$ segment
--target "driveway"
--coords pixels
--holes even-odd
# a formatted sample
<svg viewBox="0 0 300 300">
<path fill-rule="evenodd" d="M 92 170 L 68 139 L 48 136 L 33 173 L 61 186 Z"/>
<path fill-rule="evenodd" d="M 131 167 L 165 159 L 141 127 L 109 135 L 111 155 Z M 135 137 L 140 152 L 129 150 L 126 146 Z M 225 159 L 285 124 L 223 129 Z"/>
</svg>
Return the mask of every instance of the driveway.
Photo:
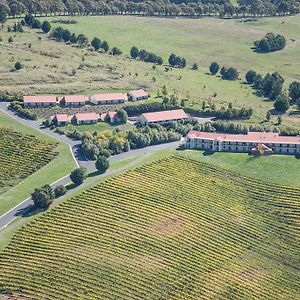
<svg viewBox="0 0 300 300">
<path fill-rule="evenodd" d="M 68 144 L 78 165 L 85 166 L 88 170 L 88 172 L 95 170 L 95 162 L 86 160 L 81 151 L 81 142 L 59 134 L 48 128 L 41 126 L 39 122 L 26 119 L 18 116 L 12 111 L 8 109 L 8 102 L 0 102 L 0 110 L 1 110 L 25 125 L 40 131 L 60 141 Z M 138 160 L 142 161 L 148 156 L 156 152 L 173 148 L 177 148 L 183 141 L 177 141 L 175 142 L 169 143 L 146 147 L 146 148 L 132 150 L 116 155 L 110 157 L 108 161 L 114 162 L 130 158 L 142 154 L 144 155 Z M 31 198 L 29 197 L 6 213 L 0 217 L 0 230 L 5 227 L 10 223 L 18 216 L 23 215 L 30 208 L 32 208 L 33 202 Z M 86 185 L 96 181 L 100 178 L 104 176 L 120 172 L 121 168 L 113 171 L 108 170 L 105 174 L 96 176 L 89 180 L 81 186 L 75 188 L 76 190 L 82 189 Z M 59 185 L 67 185 L 70 181 L 69 175 L 64 177 L 59 179 L 50 185 L 54 188 Z M 138 161 L 134 161 L 121 169 L 129 168 L 131 164 L 136 164 Z"/>
</svg>

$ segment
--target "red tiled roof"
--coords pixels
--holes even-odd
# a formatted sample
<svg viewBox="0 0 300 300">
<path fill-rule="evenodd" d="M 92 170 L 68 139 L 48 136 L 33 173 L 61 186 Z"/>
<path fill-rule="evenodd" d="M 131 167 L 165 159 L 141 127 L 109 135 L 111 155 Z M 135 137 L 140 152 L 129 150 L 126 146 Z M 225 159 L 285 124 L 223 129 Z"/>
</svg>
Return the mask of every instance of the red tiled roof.
<svg viewBox="0 0 300 300">
<path fill-rule="evenodd" d="M 86 101 L 86 97 L 82 95 L 67 95 L 69 96 L 64 96 L 65 101 L 66 103 L 79 102 L 84 102 Z"/>
<path fill-rule="evenodd" d="M 144 89 L 141 89 L 137 90 L 133 90 L 129 92 L 129 95 L 135 97 L 144 97 L 148 96 L 148 93 L 143 90 Z"/>
<path fill-rule="evenodd" d="M 68 122 L 69 120 L 69 116 L 66 114 L 56 114 L 55 117 L 58 122 Z"/>
<path fill-rule="evenodd" d="M 23 103 L 56 103 L 57 99 L 56 100 L 56 96 L 44 96 L 40 95 L 38 96 L 24 96 L 23 99 Z"/>
<path fill-rule="evenodd" d="M 105 94 L 98 94 L 91 96 L 92 100 L 97 101 L 105 101 L 116 100 L 124 100 L 122 99 L 126 100 L 126 95 L 122 93 L 109 93 Z"/>
<path fill-rule="evenodd" d="M 197 131 L 192 130 L 188 133 L 187 137 L 192 139 L 196 138 L 197 139 L 206 139 L 223 141 L 240 142 L 264 143 L 268 144 L 272 143 L 295 144 L 300 144 L 300 136 L 281 136 L 277 133 L 263 132 L 249 132 L 247 135 L 243 134 L 229 134 L 213 133 Z"/>
<path fill-rule="evenodd" d="M 78 120 L 76 121 L 89 121 L 98 120 L 100 118 L 99 114 L 93 112 L 91 113 L 77 113 L 73 116 Z"/>
<path fill-rule="evenodd" d="M 155 122 L 171 120 L 182 119 L 188 118 L 185 112 L 181 109 L 177 109 L 179 110 L 160 111 L 158 112 L 146 113 L 142 114 L 146 119 L 149 122 Z"/>
</svg>

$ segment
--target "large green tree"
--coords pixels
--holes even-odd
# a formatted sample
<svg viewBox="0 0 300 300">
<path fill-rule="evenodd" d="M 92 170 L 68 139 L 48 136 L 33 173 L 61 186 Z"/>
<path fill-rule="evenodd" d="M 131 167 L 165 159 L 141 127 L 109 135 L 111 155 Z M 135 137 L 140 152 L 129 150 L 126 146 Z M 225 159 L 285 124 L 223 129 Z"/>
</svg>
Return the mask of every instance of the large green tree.
<svg viewBox="0 0 300 300">
<path fill-rule="evenodd" d="M 81 166 L 81 167 L 78 168 L 72 171 L 70 175 L 70 179 L 77 185 L 80 185 L 86 179 L 87 175 L 87 170 L 86 168 Z"/>
</svg>

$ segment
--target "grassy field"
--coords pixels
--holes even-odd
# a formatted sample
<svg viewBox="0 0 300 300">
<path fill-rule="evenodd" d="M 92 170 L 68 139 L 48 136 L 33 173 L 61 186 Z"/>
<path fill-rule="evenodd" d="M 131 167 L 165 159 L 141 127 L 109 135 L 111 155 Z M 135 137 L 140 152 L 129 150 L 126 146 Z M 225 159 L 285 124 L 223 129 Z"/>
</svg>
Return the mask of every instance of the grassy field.
<svg viewBox="0 0 300 300">
<path fill-rule="evenodd" d="M 44 167 L 39 170 L 6 192 L 0 195 L 0 213 L 1 215 L 28 197 L 35 188 L 47 183 L 51 183 L 60 178 L 70 173 L 76 166 L 75 161 L 74 161 L 68 145 L 63 143 L 59 142 L 55 150 L 60 154 Z M 14 130 L 23 134 L 32 135 L 41 140 L 52 143 L 57 143 L 58 141 L 46 135 L 26 126 L 0 111 L 0 126 L 12 127 Z"/>
<path fill-rule="evenodd" d="M 12 242 L 0 256 L 0 290 L 26 296 L 32 299 L 65 299 L 67 294 L 71 299 L 265 299 L 298 299 L 300 285 L 298 254 L 300 250 L 299 239 L 299 225 L 296 218 L 299 207 L 299 190 L 252 179 L 199 162 L 174 156 L 131 171 L 99 184 L 63 203 L 27 225 L 16 234 Z"/>
<path fill-rule="evenodd" d="M 110 45 L 120 47 L 124 53 L 120 57 L 116 57 L 70 46 L 49 40 L 47 36 L 37 31 L 25 29 L 25 33 L 8 33 L 5 26 L 0 32 L 3 41 L 0 45 L 0 51 L 3 62 L 0 68 L 0 90 L 17 91 L 27 94 L 38 93 L 54 93 L 58 94 L 83 93 L 88 95 L 102 91 L 126 91 L 130 89 L 143 88 L 151 92 L 152 96 L 156 95 L 157 90 L 166 85 L 171 95 L 175 89 L 179 91 L 180 98 L 184 98 L 189 94 L 188 106 L 200 107 L 203 100 L 214 102 L 219 107 L 230 102 L 239 107 L 250 106 L 254 108 L 254 117 L 248 122 L 257 124 L 264 119 L 267 111 L 273 108 L 273 104 L 254 95 L 252 89 L 241 81 L 231 82 L 206 74 L 209 64 L 216 59 L 221 65 L 237 67 L 240 71 L 242 80 L 246 71 L 251 68 L 263 73 L 274 71 L 278 71 L 286 77 L 287 83 L 295 79 L 299 80 L 299 61 L 296 54 L 300 51 L 299 33 L 300 15 L 283 18 L 265 18 L 252 23 L 242 23 L 238 20 L 224 20 L 208 18 L 198 19 L 173 19 L 112 16 L 99 17 L 75 17 L 78 23 L 74 25 L 62 25 L 73 32 L 86 34 L 91 38 L 98 36 L 109 41 Z M 172 52 L 187 57 L 190 66 L 184 70 L 174 69 L 166 73 L 164 65 L 153 69 L 152 65 L 128 58 L 129 50 L 132 45 L 152 51 L 166 58 Z M 283 51 L 267 54 L 257 54 L 250 49 L 251 43 L 270 31 L 284 34 L 288 40 L 288 45 Z M 300 127 L 299 118 L 297 114 L 283 116 L 283 123 Z M 17 59 L 25 65 L 20 72 L 11 71 Z M 189 68 L 194 61 L 200 65 L 199 71 L 194 71 Z M 9 36 L 14 36 L 14 43 L 7 42 Z M 291 108 L 291 112 L 297 109 Z"/>
</svg>

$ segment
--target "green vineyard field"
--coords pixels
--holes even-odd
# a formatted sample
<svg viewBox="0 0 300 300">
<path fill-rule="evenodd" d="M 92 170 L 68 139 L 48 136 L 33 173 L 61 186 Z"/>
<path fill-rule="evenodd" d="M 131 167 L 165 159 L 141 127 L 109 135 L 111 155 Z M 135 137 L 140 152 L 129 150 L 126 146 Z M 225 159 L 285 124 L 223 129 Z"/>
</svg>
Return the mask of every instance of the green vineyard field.
<svg viewBox="0 0 300 300">
<path fill-rule="evenodd" d="M 300 279 L 299 255 L 300 251 L 300 189 L 273 184 L 249 178 L 203 163 L 178 156 L 171 156 L 109 179 L 62 203 L 19 230 L 0 257 L 0 294 L 22 295 L 29 299 L 73 300 L 80 299 L 237 299 L 299 299 Z"/>
<path fill-rule="evenodd" d="M 48 163 L 58 154 L 54 150 L 56 146 L 55 144 L 46 142 L 38 139 L 30 135 L 24 135 L 6 127 L 0 127 L 0 195 L 33 173 L 40 169 Z"/>
</svg>

